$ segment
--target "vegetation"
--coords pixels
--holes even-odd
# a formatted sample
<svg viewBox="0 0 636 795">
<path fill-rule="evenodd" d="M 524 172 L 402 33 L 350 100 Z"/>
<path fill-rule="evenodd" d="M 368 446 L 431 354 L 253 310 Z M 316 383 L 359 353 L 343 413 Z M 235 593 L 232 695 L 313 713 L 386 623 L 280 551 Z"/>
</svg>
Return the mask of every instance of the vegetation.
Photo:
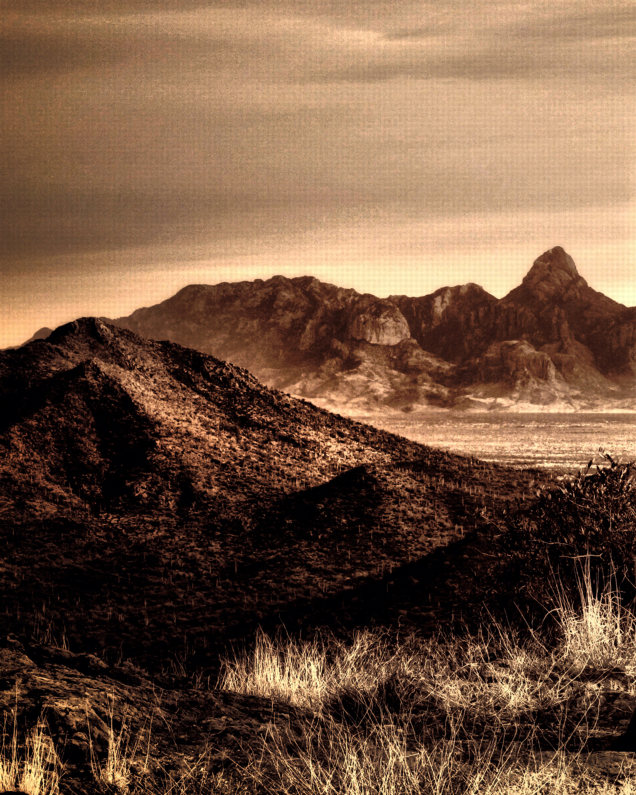
<svg viewBox="0 0 636 795">
<path fill-rule="evenodd" d="M 22 747 L 19 747 L 16 715 L 14 711 L 11 730 L 7 724 L 7 715 L 5 715 L 0 752 L 0 791 L 19 791 L 27 795 L 58 795 L 61 764 L 52 740 L 43 723 L 39 722 L 27 735 Z"/>
<path fill-rule="evenodd" d="M 506 550 L 515 562 L 510 568 L 525 594 L 530 596 L 543 607 L 550 604 L 558 608 L 564 592 L 569 600 L 575 597 L 583 567 L 587 568 L 586 580 L 596 584 L 612 582 L 624 605 L 633 605 L 636 597 L 636 467 L 631 463 L 618 463 L 607 453 L 601 451 L 601 462 L 594 467 L 591 460 L 586 469 L 555 488 L 554 484 L 539 490 L 538 499 L 525 510 L 507 520 Z"/>
<path fill-rule="evenodd" d="M 597 752 L 624 730 L 636 703 L 636 628 L 633 575 L 635 517 L 633 469 L 605 455 L 601 464 L 568 481 L 551 482 L 539 472 L 519 472 L 442 453 L 352 423 L 260 387 L 236 368 L 165 345 L 138 342 L 108 330 L 118 344 L 103 347 L 104 328 L 89 324 L 63 347 L 31 346 L 41 359 L 23 362 L 22 380 L 10 381 L 5 402 L 14 412 L 3 439 L 16 458 L 4 462 L 3 553 L 0 570 L 0 708 L 7 717 L 0 756 L 0 785 L 35 795 L 112 793 L 386 795 L 418 793 L 624 793 L 636 790 L 636 773 L 620 753 L 609 768 Z M 254 640 L 241 654 L 219 661 L 248 637 Z M 35 382 L 41 382 L 28 401 L 21 399 Z M 516 623 L 504 618 L 514 604 Z"/>
<path fill-rule="evenodd" d="M 250 746 L 245 760 L 213 771 L 207 758 L 193 759 L 177 773 L 164 771 L 149 776 L 150 730 L 135 735 L 125 721 L 115 730 L 111 714 L 106 751 L 92 759 L 93 789 L 85 791 L 120 793 L 240 793 L 290 795 L 408 795 L 412 793 L 505 795 L 548 792 L 626 795 L 636 789 L 636 769 L 626 760 L 608 770 L 594 758 L 594 738 L 601 737 L 603 712 L 609 700 L 636 698 L 636 616 L 621 605 L 619 592 L 595 588 L 588 568 L 580 581 L 576 605 L 564 591 L 556 615 L 559 631 L 550 644 L 538 632 L 518 633 L 495 623 L 476 636 L 425 638 L 414 636 L 399 638 L 377 632 L 358 631 L 348 643 L 324 635 L 305 641 L 259 634 L 251 651 L 225 660 L 218 686 L 222 692 L 255 696 L 270 700 L 272 713 L 292 708 L 296 720 L 288 725 L 264 724 L 260 740 Z M 42 722 L 19 744 L 15 720 L 12 732 L 5 729 L 0 764 L 0 786 L 34 795 L 56 795 L 64 781 L 62 763 Z M 615 686 L 618 673 L 622 682 L 620 694 Z"/>
<path fill-rule="evenodd" d="M 617 592 L 597 592 L 589 579 L 580 582 L 580 602 L 575 608 L 562 593 L 558 638 L 550 648 L 535 632 L 523 638 L 497 624 L 476 637 L 423 640 L 412 637 L 396 642 L 376 633 L 359 632 L 349 644 L 323 638 L 306 642 L 274 640 L 261 633 L 251 653 L 225 661 L 220 687 L 271 698 L 275 704 L 285 701 L 304 711 L 307 731 L 300 736 L 286 730 L 269 732 L 249 765 L 239 772 L 256 792 L 300 794 L 360 795 L 368 793 L 458 793 L 629 793 L 636 787 L 636 776 L 627 765 L 611 774 L 589 762 L 590 738 L 597 735 L 605 691 L 619 667 L 631 694 L 636 686 L 636 617 L 621 607 Z"/>
</svg>

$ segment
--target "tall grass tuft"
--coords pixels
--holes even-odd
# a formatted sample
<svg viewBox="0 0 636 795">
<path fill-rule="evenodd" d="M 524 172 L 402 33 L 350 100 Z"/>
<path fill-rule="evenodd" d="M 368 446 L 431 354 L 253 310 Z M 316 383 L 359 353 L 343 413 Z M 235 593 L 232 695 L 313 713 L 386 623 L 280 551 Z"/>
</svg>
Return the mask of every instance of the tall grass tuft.
<svg viewBox="0 0 636 795">
<path fill-rule="evenodd" d="M 39 722 L 27 736 L 23 748 L 18 744 L 16 712 L 13 713 L 13 729 L 8 734 L 6 721 L 3 729 L 2 744 L 0 748 L 0 791 L 19 791 L 28 795 L 58 795 L 61 764 L 52 741 L 43 723 Z"/>
<path fill-rule="evenodd" d="M 115 730 L 114 721 L 114 711 L 113 696 L 111 700 L 107 737 L 107 750 L 106 759 L 100 761 L 96 759 L 91 746 L 91 766 L 95 780 L 101 785 L 113 790 L 126 794 L 131 788 L 135 772 L 139 771 L 143 774 L 147 772 L 150 753 L 150 734 L 151 724 L 134 735 L 124 713 L 119 729 Z"/>
<path fill-rule="evenodd" d="M 598 730 L 603 678 L 610 680 L 620 668 L 628 691 L 636 689 L 636 617 L 621 605 L 619 591 L 612 582 L 596 588 L 587 565 L 580 575 L 577 600 L 568 598 L 569 589 L 561 587 L 555 612 L 558 634 L 542 637 L 533 631 L 524 637 L 494 622 L 475 636 L 428 639 L 413 637 L 397 641 L 377 632 L 357 632 L 348 644 L 326 636 L 308 642 L 257 635 L 252 651 L 223 662 L 221 688 L 256 695 L 299 707 L 296 726 L 270 724 L 261 749 L 241 774 L 256 791 L 281 795 L 411 795 L 424 792 L 433 795 L 527 795 L 552 792 L 567 795 L 636 795 L 636 776 L 627 770 L 599 776 L 586 762 L 587 739 Z"/>
<path fill-rule="evenodd" d="M 636 614 L 623 606 L 620 591 L 613 576 L 603 582 L 593 582 L 590 561 L 587 557 L 583 562 L 577 581 L 576 600 L 569 596 L 564 588 L 557 589 L 555 613 L 561 636 L 560 652 L 565 662 L 570 663 L 576 672 L 591 671 L 602 672 L 620 669 L 629 674 L 636 674 Z"/>
</svg>

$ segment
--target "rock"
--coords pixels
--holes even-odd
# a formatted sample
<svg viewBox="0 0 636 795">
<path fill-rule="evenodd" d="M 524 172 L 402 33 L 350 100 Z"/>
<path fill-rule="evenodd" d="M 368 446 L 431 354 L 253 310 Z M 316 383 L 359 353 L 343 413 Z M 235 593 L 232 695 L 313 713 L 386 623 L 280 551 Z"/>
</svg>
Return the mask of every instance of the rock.
<svg viewBox="0 0 636 795">
<path fill-rule="evenodd" d="M 353 315 L 349 325 L 349 334 L 353 339 L 365 341 L 371 344 L 393 346 L 410 338 L 410 331 L 406 320 L 397 307 L 387 301 L 376 301 L 361 309 L 358 313 Z"/>
<path fill-rule="evenodd" d="M 287 728 L 302 724 L 303 713 L 283 704 L 274 711 L 270 700 L 215 691 L 163 690 L 151 679 L 141 678 L 136 685 L 124 685 L 112 678 L 110 666 L 95 666 L 95 673 L 88 675 L 83 672 L 80 656 L 66 653 L 63 665 L 47 661 L 37 665 L 31 661 L 27 665 L 19 651 L 4 647 L 0 656 L 0 711 L 11 717 L 15 710 L 20 737 L 29 732 L 41 718 L 64 766 L 64 791 L 91 793 L 104 790 L 96 782 L 96 770 L 105 765 L 110 745 L 120 742 L 119 751 L 130 764 L 133 777 L 144 779 L 150 791 L 161 791 L 166 773 L 192 770 L 192 759 L 202 760 L 200 764 L 219 767 L 247 761 L 249 749 L 261 749 L 263 726 Z M 33 656 L 44 661 L 49 656 L 46 649 L 33 646 Z M 9 716 L 8 729 L 12 730 L 13 719 Z"/>
</svg>

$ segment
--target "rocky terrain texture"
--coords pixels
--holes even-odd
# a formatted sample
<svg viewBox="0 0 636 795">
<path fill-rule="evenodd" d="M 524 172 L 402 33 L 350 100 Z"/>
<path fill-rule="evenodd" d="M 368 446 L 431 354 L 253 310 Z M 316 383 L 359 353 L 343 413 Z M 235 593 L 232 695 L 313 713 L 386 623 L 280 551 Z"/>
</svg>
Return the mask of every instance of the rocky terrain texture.
<svg viewBox="0 0 636 795">
<path fill-rule="evenodd" d="M 0 354 L 0 516 L 4 554 L 0 574 L 0 595 L 13 630 L 50 631 L 89 652 L 105 650 L 164 671 L 192 654 L 213 661 L 219 646 L 248 634 L 258 625 L 301 622 L 335 598 L 373 582 L 381 592 L 392 571 L 484 525 L 533 494 L 535 476 L 440 452 L 338 416 L 264 386 L 243 369 L 178 345 L 141 339 L 133 333 L 89 317 L 61 327 L 47 338 Z"/>
<path fill-rule="evenodd" d="M 292 753 L 309 738 L 334 729 L 334 718 L 275 698 L 239 693 L 209 684 L 163 686 L 133 664 L 108 664 L 96 655 L 72 652 L 54 645 L 23 643 L 12 636 L 0 639 L 0 711 L 4 717 L 4 730 L 11 739 L 15 727 L 18 749 L 22 751 L 22 739 L 38 727 L 56 755 L 46 760 L 60 778 L 48 791 L 53 795 L 143 795 L 175 792 L 232 795 L 279 792 L 275 775 L 261 787 L 255 784 L 249 771 L 256 766 L 267 769 L 273 738 L 283 738 Z M 629 725 L 634 700 L 620 671 L 606 677 L 574 677 L 560 703 L 516 717 L 514 729 L 517 735 L 535 734 L 535 762 L 552 759 L 554 743 L 564 747 L 562 735 L 566 730 L 579 773 L 588 785 L 584 792 L 624 792 L 615 782 L 633 777 L 635 764 L 631 754 L 622 753 L 620 731 Z M 410 705 L 411 730 L 420 738 L 424 732 L 433 747 L 445 740 L 444 710 L 432 693 Z M 484 724 L 477 703 L 465 729 L 470 734 L 455 746 L 455 756 L 460 760 L 465 747 L 491 733 L 510 750 L 511 742 L 503 726 L 494 721 Z M 465 687 L 481 679 L 506 681 L 506 670 L 495 660 L 483 660 L 462 680 Z M 365 731 L 353 703 L 344 698 L 332 706 L 338 725 Z M 548 689 L 554 684 L 539 670 L 528 686 Z"/>
<path fill-rule="evenodd" d="M 65 793 L 123 793 L 131 791 L 130 782 L 135 781 L 135 791 L 165 792 L 202 791 L 230 795 L 238 791 L 223 774 L 223 769 L 247 763 L 250 749 L 258 749 L 266 732 L 277 726 L 299 731 L 304 718 L 301 711 L 261 698 L 216 690 L 212 687 L 163 688 L 131 663 L 110 665 L 95 655 L 71 652 L 58 646 L 33 643 L 24 644 L 12 636 L 0 639 L 0 712 L 5 716 L 4 731 L 11 733 L 15 722 L 18 736 L 22 737 L 39 723 L 54 742 L 61 769 L 60 792 Z M 108 752 L 120 741 L 122 762 L 129 765 L 129 781 L 106 780 Z"/>
<path fill-rule="evenodd" d="M 433 406 L 461 408 L 559 407 L 565 409 L 606 407 L 633 408 L 636 349 L 636 312 L 593 290 L 579 274 L 571 257 L 559 246 L 540 255 L 520 285 L 499 301 L 476 284 L 446 287 L 424 297 L 391 296 L 385 299 L 326 284 L 311 277 L 269 279 L 212 286 L 190 285 L 156 306 L 139 310 L 115 322 L 147 337 L 174 341 L 246 367 L 265 383 L 320 403 L 352 412 L 377 409 L 415 410 Z"/>
</svg>

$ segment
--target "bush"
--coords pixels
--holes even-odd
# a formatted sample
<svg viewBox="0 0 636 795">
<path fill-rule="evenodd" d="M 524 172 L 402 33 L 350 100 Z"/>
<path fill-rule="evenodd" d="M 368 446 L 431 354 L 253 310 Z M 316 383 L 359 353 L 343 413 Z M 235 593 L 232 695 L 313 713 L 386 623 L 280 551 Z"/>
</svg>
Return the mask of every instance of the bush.
<svg viewBox="0 0 636 795">
<path fill-rule="evenodd" d="M 512 533 L 508 535 L 508 551 L 513 561 L 510 573 L 511 579 L 517 582 L 519 591 L 539 602 L 544 607 L 556 607 L 554 583 L 558 581 L 561 590 L 566 589 L 572 597 L 576 595 L 582 562 L 589 566 L 591 581 L 605 581 L 613 577 L 625 604 L 633 604 L 636 593 L 635 561 L 636 555 L 636 469 L 633 463 L 619 464 L 608 453 L 602 453 L 602 464 L 593 467 L 591 460 L 586 470 L 555 488 L 541 491 L 536 502 L 526 511 L 513 519 Z"/>
</svg>

